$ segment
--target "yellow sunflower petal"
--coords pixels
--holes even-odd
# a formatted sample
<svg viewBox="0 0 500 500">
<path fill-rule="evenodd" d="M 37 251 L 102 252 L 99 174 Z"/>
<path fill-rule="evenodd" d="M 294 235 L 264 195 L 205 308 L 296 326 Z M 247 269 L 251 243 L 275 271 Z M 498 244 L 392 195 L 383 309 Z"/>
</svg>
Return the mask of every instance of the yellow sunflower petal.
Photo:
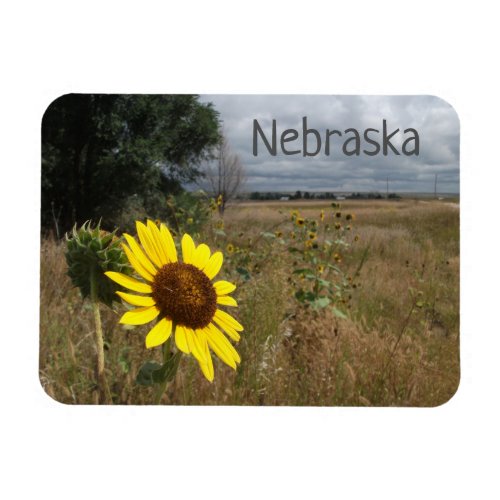
<svg viewBox="0 0 500 500">
<path fill-rule="evenodd" d="M 230 338 L 236 342 L 240 340 L 240 335 L 236 330 L 231 324 L 227 322 L 224 315 L 229 316 L 225 313 L 219 309 L 218 309 L 215 314 L 213 319 L 216 324 L 225 331 Z M 225 314 L 219 314 L 223 312 Z"/>
<path fill-rule="evenodd" d="M 217 299 L 217 304 L 236 307 L 238 305 L 236 301 L 233 297 L 227 295 L 225 296 L 219 296 Z"/>
<path fill-rule="evenodd" d="M 210 323 L 208 327 L 209 331 L 209 338 L 214 342 L 229 355 L 233 358 L 236 363 L 241 363 L 241 358 L 236 350 L 226 337 L 219 329 L 214 323 Z"/>
<path fill-rule="evenodd" d="M 170 232 L 164 224 L 160 224 L 160 233 L 161 237 L 169 262 L 177 262 L 177 250 L 172 236 Z"/>
<path fill-rule="evenodd" d="M 236 342 L 238 342 L 241 338 L 238 332 L 231 327 L 225 323 L 219 321 L 214 318 L 214 320 L 217 324 L 230 338 Z"/>
<path fill-rule="evenodd" d="M 205 354 L 206 358 L 206 363 L 199 362 L 199 365 L 202 371 L 202 372 L 207 379 L 208 381 L 212 382 L 214 378 L 214 371 L 212 359 L 210 353 L 208 349 L 208 344 L 206 344 L 206 350 Z"/>
<path fill-rule="evenodd" d="M 149 220 L 147 222 L 147 227 L 148 229 L 157 254 L 163 266 L 164 265 L 171 261 L 169 261 L 166 250 L 163 245 L 161 235 L 157 225 L 153 221 Z"/>
<path fill-rule="evenodd" d="M 116 292 L 123 300 L 132 305 L 137 306 L 147 307 L 155 305 L 154 299 L 150 296 L 141 296 L 118 291 Z"/>
<path fill-rule="evenodd" d="M 228 294 L 232 292 L 236 289 L 235 285 L 227 281 L 218 281 L 213 284 L 217 294 L 219 296 Z"/>
<path fill-rule="evenodd" d="M 209 279 L 213 279 L 217 274 L 220 270 L 223 262 L 223 254 L 219 251 L 213 254 L 210 258 L 207 264 L 203 270 Z"/>
<path fill-rule="evenodd" d="M 145 279 L 151 282 L 155 279 L 142 265 L 131 250 L 124 244 L 121 245 L 125 252 L 128 259 L 130 263 L 136 272 Z"/>
<path fill-rule="evenodd" d="M 227 313 L 223 311 L 218 309 L 215 314 L 214 317 L 216 319 L 218 318 L 223 322 L 227 324 L 237 331 L 243 331 L 243 327 L 237 320 Z"/>
<path fill-rule="evenodd" d="M 207 331 L 207 341 L 209 346 L 216 355 L 220 359 L 229 366 L 234 369 L 236 369 L 236 363 L 232 356 L 220 345 L 213 339 L 207 326 L 207 328 L 204 330 Z"/>
<path fill-rule="evenodd" d="M 117 283 L 124 287 L 136 292 L 143 293 L 152 293 L 152 289 L 151 286 L 121 273 L 109 271 L 104 273 L 104 274 Z"/>
<path fill-rule="evenodd" d="M 189 354 L 190 352 L 189 347 L 186 336 L 186 331 L 184 327 L 182 326 L 177 325 L 176 327 L 175 334 L 175 342 L 179 350 L 185 353 L 185 354 Z"/>
<path fill-rule="evenodd" d="M 172 321 L 166 318 L 162 318 L 150 331 L 146 337 L 145 343 L 147 348 L 150 348 L 158 346 L 164 343 L 170 337 L 172 330 Z"/>
<path fill-rule="evenodd" d="M 183 258 L 183 262 L 187 264 L 191 264 L 193 259 L 193 255 L 195 250 L 195 245 L 190 235 L 184 234 L 182 238 L 181 243 Z"/>
<path fill-rule="evenodd" d="M 162 267 L 162 262 L 156 251 L 156 249 L 151 236 L 148 229 L 144 224 L 139 221 L 136 222 L 136 227 L 139 239 L 147 255 L 151 260 L 158 268 Z"/>
<path fill-rule="evenodd" d="M 203 346 L 199 339 L 194 330 L 186 327 L 186 338 L 188 345 L 189 350 L 199 362 L 203 362 L 206 363 Z"/>
<path fill-rule="evenodd" d="M 192 264 L 201 270 L 206 266 L 210 258 L 210 251 L 209 247 L 205 244 L 200 244 L 195 250 L 193 254 L 192 260 Z"/>
<path fill-rule="evenodd" d="M 123 234 L 130 248 L 136 257 L 142 265 L 150 274 L 154 276 L 157 271 L 153 264 L 150 260 L 144 253 L 133 237 L 127 234 Z"/>
<path fill-rule="evenodd" d="M 120 323 L 124 324 L 135 325 L 141 325 L 150 322 L 158 316 L 160 311 L 154 305 L 149 307 L 141 307 L 127 312 L 120 318 Z"/>
</svg>

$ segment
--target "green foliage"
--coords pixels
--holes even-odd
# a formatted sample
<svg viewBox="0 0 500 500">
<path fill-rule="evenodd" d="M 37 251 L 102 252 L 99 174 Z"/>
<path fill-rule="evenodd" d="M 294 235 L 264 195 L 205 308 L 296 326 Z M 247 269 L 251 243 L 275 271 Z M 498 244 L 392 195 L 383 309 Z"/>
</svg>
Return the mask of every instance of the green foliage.
<svg viewBox="0 0 500 500">
<path fill-rule="evenodd" d="M 329 307 L 337 317 L 346 318 L 344 307 L 349 307 L 348 303 L 352 296 L 353 288 L 353 277 L 346 275 L 342 268 L 343 253 L 348 251 L 357 237 L 349 238 L 352 228 L 350 224 L 355 217 L 351 214 L 343 214 L 340 210 L 340 205 L 333 203 L 332 208 L 334 209 L 333 220 L 345 219 L 345 222 L 326 222 L 324 209 L 320 212 L 319 219 L 304 218 L 295 210 L 290 213 L 291 219 L 296 227 L 294 231 L 285 234 L 283 240 L 290 253 L 296 256 L 296 268 L 293 272 L 294 279 L 291 281 L 296 289 L 294 296 L 300 306 L 317 311 Z M 366 257 L 366 253 L 362 258 L 354 277 L 358 275 Z M 268 237 L 268 232 L 262 234 Z"/>
<path fill-rule="evenodd" d="M 135 196 L 135 202 L 150 216 L 155 216 L 163 206 L 166 193 L 180 192 L 181 183 L 193 181 L 200 175 L 199 163 L 210 156 L 209 151 L 219 140 L 218 114 L 210 104 L 201 104 L 194 95 L 131 95 L 69 94 L 56 99 L 47 109 L 42 122 L 42 226 L 46 228 L 56 224 L 56 230 L 67 231 L 75 222 L 79 224 L 88 219 L 102 217 L 106 227 L 111 218 L 119 218 L 125 201 Z"/>
<path fill-rule="evenodd" d="M 99 223 L 95 228 L 91 227 L 90 220 L 79 228 L 75 225 L 70 236 L 66 235 L 67 249 L 65 256 L 68 267 L 68 275 L 71 279 L 74 286 L 78 287 L 83 298 L 91 297 L 111 307 L 113 301 L 120 301 L 119 297 L 115 293 L 120 287 L 103 274 L 107 271 L 112 271 L 130 274 L 130 269 L 127 258 L 120 245 L 121 239 L 115 236 L 115 232 L 109 233 L 100 229 Z"/>
<path fill-rule="evenodd" d="M 193 236 L 198 236 L 210 217 L 210 208 L 205 194 L 202 190 L 195 193 L 183 192 L 173 196 L 169 196 L 166 202 L 166 207 L 165 218 L 168 224 L 169 228 L 173 229 L 175 233 L 181 235 L 187 232 Z"/>
</svg>

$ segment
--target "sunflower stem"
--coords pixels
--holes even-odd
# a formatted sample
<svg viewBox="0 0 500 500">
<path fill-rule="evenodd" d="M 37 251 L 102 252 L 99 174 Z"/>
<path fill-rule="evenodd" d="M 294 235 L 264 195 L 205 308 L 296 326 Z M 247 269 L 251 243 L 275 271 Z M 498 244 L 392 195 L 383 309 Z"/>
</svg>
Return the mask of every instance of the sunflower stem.
<svg viewBox="0 0 500 500">
<path fill-rule="evenodd" d="M 97 356 L 97 380 L 100 396 L 100 402 L 106 404 L 112 404 L 112 399 L 105 375 L 104 366 L 104 344 L 100 311 L 97 290 L 97 282 L 96 271 L 94 270 L 91 274 L 90 278 L 91 292 L 91 300 L 95 323 L 95 337 Z"/>
<path fill-rule="evenodd" d="M 166 342 L 162 345 L 163 351 L 163 362 L 164 366 L 167 362 L 173 361 L 173 370 L 171 373 L 171 375 L 158 385 L 155 397 L 155 404 L 159 405 L 168 385 L 170 381 L 174 380 L 180 360 L 180 356 L 176 356 L 171 350 L 172 343 L 172 339 L 175 335 L 176 326 L 175 321 L 172 326 L 172 332 L 170 336 Z M 175 359 L 171 359 L 175 357 Z"/>
</svg>

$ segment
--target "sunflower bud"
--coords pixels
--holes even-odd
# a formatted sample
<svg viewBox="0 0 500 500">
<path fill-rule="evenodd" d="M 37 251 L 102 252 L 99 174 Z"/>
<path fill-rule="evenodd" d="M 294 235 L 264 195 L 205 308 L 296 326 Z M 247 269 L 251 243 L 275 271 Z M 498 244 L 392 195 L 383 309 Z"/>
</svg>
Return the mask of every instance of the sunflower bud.
<svg viewBox="0 0 500 500">
<path fill-rule="evenodd" d="M 131 272 L 127 259 L 120 245 L 121 241 L 115 234 L 116 230 L 111 233 L 101 230 L 99 224 L 92 229 L 89 220 L 78 229 L 75 225 L 70 235 L 66 234 L 67 250 L 65 255 L 68 268 L 68 275 L 71 279 L 74 286 L 79 288 L 83 298 L 90 297 L 111 307 L 113 301 L 121 301 L 116 292 L 119 288 L 117 284 L 110 280 L 104 275 L 104 271 L 113 271 L 127 274 Z"/>
</svg>

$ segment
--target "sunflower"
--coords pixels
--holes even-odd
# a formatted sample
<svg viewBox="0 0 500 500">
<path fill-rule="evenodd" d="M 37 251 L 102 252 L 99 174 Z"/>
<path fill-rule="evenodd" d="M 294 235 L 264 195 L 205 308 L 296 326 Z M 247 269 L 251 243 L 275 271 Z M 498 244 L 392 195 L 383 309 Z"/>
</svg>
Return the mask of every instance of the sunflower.
<svg viewBox="0 0 500 500">
<path fill-rule="evenodd" d="M 121 324 L 140 325 L 159 319 L 147 335 L 145 341 L 147 349 L 164 344 L 174 331 L 176 347 L 185 354 L 192 354 L 196 358 L 205 377 L 210 381 L 215 377 L 210 349 L 224 362 L 234 369 L 241 360 L 237 352 L 221 330 L 234 341 L 241 339 L 238 332 L 243 331 L 243 326 L 230 315 L 219 308 L 219 306 L 237 306 L 235 299 L 228 295 L 237 287 L 226 281 L 211 282 L 221 268 L 223 260 L 222 252 L 211 253 L 206 243 L 196 246 L 189 234 L 184 234 L 181 242 L 183 261 L 178 261 L 177 250 L 170 232 L 164 224 L 156 225 L 149 219 L 147 225 L 136 221 L 137 234 L 142 248 L 131 235 L 123 234 L 129 246 L 123 244 L 123 248 L 131 265 L 142 281 L 117 272 L 106 272 L 107 277 L 130 290 L 144 295 L 138 295 L 122 292 L 116 292 L 125 302 L 138 307 L 125 313 L 120 320 Z"/>
</svg>

